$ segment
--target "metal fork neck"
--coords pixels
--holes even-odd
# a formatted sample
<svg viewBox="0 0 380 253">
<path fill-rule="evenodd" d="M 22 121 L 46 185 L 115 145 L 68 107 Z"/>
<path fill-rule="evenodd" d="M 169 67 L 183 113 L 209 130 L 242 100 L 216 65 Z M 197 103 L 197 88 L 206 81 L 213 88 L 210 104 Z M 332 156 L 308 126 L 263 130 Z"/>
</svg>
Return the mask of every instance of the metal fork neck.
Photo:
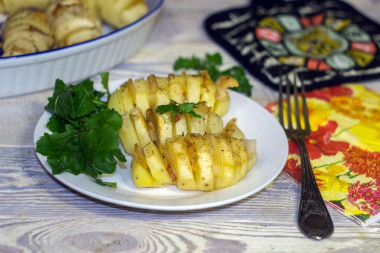
<svg viewBox="0 0 380 253">
<path fill-rule="evenodd" d="M 330 236 L 333 232 L 334 226 L 328 211 L 322 198 L 315 180 L 312 168 L 306 146 L 303 139 L 295 138 L 294 140 L 296 141 L 300 150 L 302 173 L 302 182 L 301 197 L 299 206 L 298 223 L 300 230 L 306 235 L 311 238 L 319 240 Z"/>
</svg>

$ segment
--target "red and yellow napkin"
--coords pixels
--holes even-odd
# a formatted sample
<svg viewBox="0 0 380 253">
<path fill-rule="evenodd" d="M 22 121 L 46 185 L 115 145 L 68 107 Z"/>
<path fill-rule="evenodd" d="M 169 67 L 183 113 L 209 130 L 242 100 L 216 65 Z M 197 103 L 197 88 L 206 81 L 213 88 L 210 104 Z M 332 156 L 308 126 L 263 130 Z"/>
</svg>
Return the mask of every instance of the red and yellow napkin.
<svg viewBox="0 0 380 253">
<path fill-rule="evenodd" d="M 346 216 L 365 226 L 380 219 L 380 95 L 361 85 L 351 84 L 319 89 L 307 93 L 307 103 L 312 134 L 305 141 L 310 157 L 315 177 L 322 196 L 329 205 Z M 298 147 L 294 141 L 289 140 L 289 156 L 283 172 L 298 184 L 301 178 L 301 171 Z M 272 102 L 265 107 L 274 115 L 278 115 L 277 102 Z"/>
</svg>

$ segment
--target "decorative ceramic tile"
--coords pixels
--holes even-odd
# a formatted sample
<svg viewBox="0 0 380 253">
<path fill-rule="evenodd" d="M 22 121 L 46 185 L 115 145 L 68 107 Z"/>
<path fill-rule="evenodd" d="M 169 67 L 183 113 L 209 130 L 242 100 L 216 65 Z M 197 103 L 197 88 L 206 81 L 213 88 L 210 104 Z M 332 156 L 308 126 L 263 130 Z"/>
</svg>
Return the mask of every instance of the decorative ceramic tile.
<svg viewBox="0 0 380 253">
<path fill-rule="evenodd" d="M 252 6 L 227 10 L 210 16 L 205 22 L 205 27 L 210 36 L 246 67 L 252 74 L 260 79 L 266 84 L 277 89 L 280 75 L 297 76 L 301 72 L 306 86 L 310 89 L 351 81 L 368 79 L 380 76 L 380 26 L 365 16 L 361 14 L 348 4 L 337 0 L 289 1 L 281 1 L 268 0 L 264 1 L 253 1 Z"/>
</svg>

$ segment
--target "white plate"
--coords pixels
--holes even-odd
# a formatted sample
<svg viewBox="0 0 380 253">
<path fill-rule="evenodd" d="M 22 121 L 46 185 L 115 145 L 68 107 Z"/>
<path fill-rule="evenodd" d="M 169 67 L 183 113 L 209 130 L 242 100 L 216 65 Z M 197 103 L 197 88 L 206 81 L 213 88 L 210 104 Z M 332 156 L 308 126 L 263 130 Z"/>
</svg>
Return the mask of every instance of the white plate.
<svg viewBox="0 0 380 253">
<path fill-rule="evenodd" d="M 52 50 L 26 55 L 0 58 L 0 98 L 30 93 L 39 91 L 54 87 L 55 80 L 59 78 L 69 83 L 73 83 L 98 73 L 109 69 L 122 62 L 139 51 L 145 43 L 149 36 L 156 22 L 158 15 L 162 9 L 164 0 L 145 0 L 149 8 L 148 13 L 136 21 L 120 29 L 114 30 L 104 24 L 104 35 L 95 39 L 69 46 Z"/>
<path fill-rule="evenodd" d="M 261 106 L 247 97 L 236 92 L 231 91 L 231 104 L 229 112 L 222 118 L 225 122 L 234 117 L 238 119 L 237 123 L 248 139 L 257 139 L 257 148 L 258 158 L 257 162 L 253 168 L 242 181 L 233 186 L 211 192 L 191 191 L 183 191 L 179 190 L 174 186 L 169 186 L 164 188 L 144 189 L 139 189 L 134 186 L 130 173 L 130 164 L 132 157 L 126 154 L 128 161 L 124 168 L 118 167 L 114 175 L 101 179 L 111 182 L 117 182 L 118 187 L 115 189 L 98 185 L 89 176 L 81 174 L 77 176 L 67 173 L 53 176 L 61 182 L 71 188 L 88 196 L 107 202 L 124 206 L 138 208 L 155 210 L 178 211 L 202 209 L 220 206 L 235 202 L 247 197 L 261 190 L 275 179 L 282 170 L 287 158 L 288 150 L 288 143 L 284 131 L 275 118 Z M 34 143 L 36 143 L 44 133 L 48 131 L 46 127 L 50 114 L 45 112 L 41 117 L 36 127 L 34 135 Z M 47 171 L 51 174 L 51 169 L 47 162 L 47 158 L 36 152 L 38 158 Z M 110 83 L 110 90 L 116 89 L 121 82 L 114 81 Z"/>
</svg>

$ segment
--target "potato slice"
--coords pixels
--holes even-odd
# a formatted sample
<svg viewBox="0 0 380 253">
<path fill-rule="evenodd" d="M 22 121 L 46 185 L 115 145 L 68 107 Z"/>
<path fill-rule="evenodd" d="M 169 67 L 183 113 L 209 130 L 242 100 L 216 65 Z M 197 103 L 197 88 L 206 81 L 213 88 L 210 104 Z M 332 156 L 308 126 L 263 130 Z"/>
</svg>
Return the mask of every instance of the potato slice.
<svg viewBox="0 0 380 253">
<path fill-rule="evenodd" d="M 134 108 L 130 111 L 131 118 L 133 119 L 134 126 L 137 134 L 137 136 L 139 141 L 138 143 L 140 147 L 143 147 L 151 141 L 150 138 L 147 126 L 146 125 L 144 117 L 140 108 L 138 107 Z"/>
<path fill-rule="evenodd" d="M 188 102 L 197 103 L 200 101 L 202 101 L 204 100 L 200 100 L 201 88 L 202 81 L 202 77 L 198 75 L 188 75 L 190 76 L 186 76 L 186 83 L 187 81 L 186 90 L 187 100 Z"/>
<path fill-rule="evenodd" d="M 160 153 L 166 169 L 168 172 L 171 178 L 173 183 L 175 183 L 176 179 L 176 177 L 172 167 L 168 156 L 167 151 L 165 148 L 165 146 L 160 143 L 158 143 L 157 146 Z"/>
<path fill-rule="evenodd" d="M 126 152 L 130 154 L 133 154 L 135 148 L 135 144 L 138 144 L 139 142 L 133 121 L 131 119 L 128 113 L 126 113 L 122 115 L 123 122 L 122 126 L 118 131 L 122 144 Z"/>
<path fill-rule="evenodd" d="M 168 76 L 169 82 L 169 95 L 170 99 L 178 103 L 183 103 L 188 100 L 186 98 L 185 100 L 186 90 L 186 77 L 182 75 L 174 76 L 176 75 L 171 74 Z"/>
<path fill-rule="evenodd" d="M 234 161 L 232 149 L 231 140 L 228 138 L 218 135 L 209 135 L 209 134 L 205 137 L 209 139 L 215 154 L 219 170 L 218 175 L 215 181 L 214 189 L 219 189 L 227 187 L 233 185 L 235 181 L 234 165 Z"/>
<path fill-rule="evenodd" d="M 132 84 L 132 79 L 130 79 L 122 85 L 120 87 L 120 94 L 121 104 L 123 105 L 125 113 L 126 112 L 128 112 L 135 107 L 135 98 L 134 96 L 128 87 L 130 87 Z M 134 92 L 134 88 L 132 86 L 132 88 Z"/>
<path fill-rule="evenodd" d="M 248 166 L 248 154 L 245 146 L 243 142 L 238 139 L 234 138 L 232 138 L 232 148 L 234 160 L 235 170 L 235 184 L 241 180 L 246 175 Z"/>
<path fill-rule="evenodd" d="M 127 102 L 130 104 L 132 104 L 132 109 L 136 107 L 137 107 L 136 98 L 136 90 L 133 84 L 133 80 L 132 79 L 128 79 L 128 81 L 123 85 L 127 88 L 128 92 L 128 94 L 129 96 L 125 98 L 128 99 L 132 100 Z"/>
<path fill-rule="evenodd" d="M 214 189 L 213 159 L 212 158 L 209 150 L 208 145 L 203 135 L 197 134 L 188 134 L 185 139 L 187 146 L 188 150 L 187 150 L 191 164 L 192 165 L 194 178 L 197 184 L 197 189 L 204 191 L 210 191 Z"/>
<path fill-rule="evenodd" d="M 134 152 L 134 156 L 131 162 L 131 175 L 135 186 L 139 188 L 146 187 L 158 187 L 161 185 L 158 185 L 152 176 L 148 167 L 143 151 L 136 145 L 135 144 Z"/>
<path fill-rule="evenodd" d="M 149 11 L 149 7 L 144 0 L 112 0 L 102 1 L 97 1 L 98 5 L 99 14 L 104 21 L 116 28 L 121 28 L 131 23 L 141 17 Z"/>
<path fill-rule="evenodd" d="M 149 108 L 146 112 L 146 126 L 147 126 L 150 139 L 152 142 L 156 143 L 158 139 L 156 132 L 157 124 L 157 122 L 155 118 L 155 113 L 152 108 Z"/>
<path fill-rule="evenodd" d="M 101 36 L 101 27 L 97 25 L 97 23 L 93 17 L 76 17 L 72 15 L 72 19 L 62 20 L 59 25 L 54 26 L 55 28 L 56 47 L 61 47 L 75 44 L 96 38 Z M 80 24 L 82 25 L 75 25 L 72 23 Z M 74 17 L 77 21 L 73 22 Z M 69 33 L 67 31 L 68 29 L 71 30 Z"/>
<path fill-rule="evenodd" d="M 209 133 L 218 133 L 216 134 L 222 133 L 223 129 L 223 121 L 221 117 L 217 114 L 210 110 L 207 117 L 206 128 L 206 132 Z"/>
<path fill-rule="evenodd" d="M 202 83 L 200 91 L 200 101 L 204 101 L 208 107 L 213 108 L 215 104 L 216 88 L 215 84 L 214 83 L 211 79 L 209 75 L 208 71 L 202 71 L 201 74 L 200 78 L 202 79 Z"/>
<path fill-rule="evenodd" d="M 206 133 L 206 129 L 207 113 L 206 113 L 200 108 L 194 108 L 193 111 L 197 114 L 201 116 L 200 118 L 192 116 L 191 114 L 187 113 L 185 115 L 187 123 L 188 132 L 191 133 L 197 133 L 202 134 L 202 135 Z"/>
<path fill-rule="evenodd" d="M 256 140 L 254 139 L 243 139 L 242 141 L 244 144 L 246 148 L 248 156 L 248 160 L 247 171 L 251 170 L 256 162 L 257 160 L 256 142 Z"/>
<path fill-rule="evenodd" d="M 232 118 L 231 120 L 227 122 L 227 123 L 223 129 L 222 133 L 224 136 L 238 138 L 236 139 L 241 139 L 245 138 L 245 136 L 243 132 L 238 128 L 236 124 L 237 120 L 236 118 Z"/>
<path fill-rule="evenodd" d="M 156 104 L 153 105 L 155 106 L 168 104 L 170 103 L 169 88 L 169 82 L 168 78 L 159 77 L 155 77 L 158 87 L 158 89 L 156 93 Z"/>
<path fill-rule="evenodd" d="M 46 10 L 47 7 L 50 2 L 50 0 L 2 0 L 0 4 L 1 5 L 2 3 L 5 12 L 10 13 L 12 13 L 18 10 L 23 9 L 33 9 Z"/>
<path fill-rule="evenodd" d="M 164 186 L 168 185 L 173 184 L 172 179 L 169 173 L 166 168 L 165 164 L 159 151 L 153 142 L 149 142 L 148 144 L 144 146 L 143 150 L 147 164 L 150 170 L 151 175 L 159 186 Z"/>
<path fill-rule="evenodd" d="M 219 115 L 223 115 L 228 111 L 230 104 L 230 97 L 228 93 L 227 88 L 234 87 L 238 87 L 239 85 L 236 79 L 233 78 L 228 76 L 220 76 L 216 82 L 216 86 L 215 103 L 213 109 L 213 111 Z"/>
<path fill-rule="evenodd" d="M 146 110 L 150 107 L 149 100 L 149 95 L 148 95 L 150 91 L 148 89 L 148 85 L 146 81 L 142 78 L 135 80 L 133 83 L 134 88 L 136 93 L 135 92 L 135 97 L 136 107 L 139 107 L 145 116 L 145 114 Z"/>
<path fill-rule="evenodd" d="M 148 89 L 147 94 L 148 92 L 149 103 L 150 107 L 156 107 L 157 103 L 157 97 L 156 95 L 159 90 L 158 84 L 156 79 L 154 75 L 149 75 L 147 79 L 147 83 Z"/>
<path fill-rule="evenodd" d="M 169 112 L 167 112 L 162 114 L 156 113 L 155 112 L 156 117 L 157 127 L 156 131 L 158 139 L 159 139 L 160 143 L 165 144 L 166 140 L 171 137 L 173 136 L 173 126 L 171 120 L 171 113 Z"/>
<path fill-rule="evenodd" d="M 179 118 L 176 119 L 173 123 L 173 136 L 179 135 L 184 136 L 187 134 L 188 130 L 186 118 L 182 113 Z"/>
<path fill-rule="evenodd" d="M 194 178 L 192 167 L 187 153 L 187 147 L 183 137 L 179 136 L 174 137 L 170 138 L 166 141 L 166 148 L 168 156 L 177 179 L 176 184 L 179 189 L 186 190 L 197 190 L 197 184 Z"/>
<path fill-rule="evenodd" d="M 112 93 L 108 101 L 107 107 L 111 109 L 115 109 L 120 115 L 124 114 L 125 110 L 124 111 L 124 107 L 122 103 L 122 99 L 120 94 L 120 90 L 118 89 L 113 93 Z"/>
</svg>

